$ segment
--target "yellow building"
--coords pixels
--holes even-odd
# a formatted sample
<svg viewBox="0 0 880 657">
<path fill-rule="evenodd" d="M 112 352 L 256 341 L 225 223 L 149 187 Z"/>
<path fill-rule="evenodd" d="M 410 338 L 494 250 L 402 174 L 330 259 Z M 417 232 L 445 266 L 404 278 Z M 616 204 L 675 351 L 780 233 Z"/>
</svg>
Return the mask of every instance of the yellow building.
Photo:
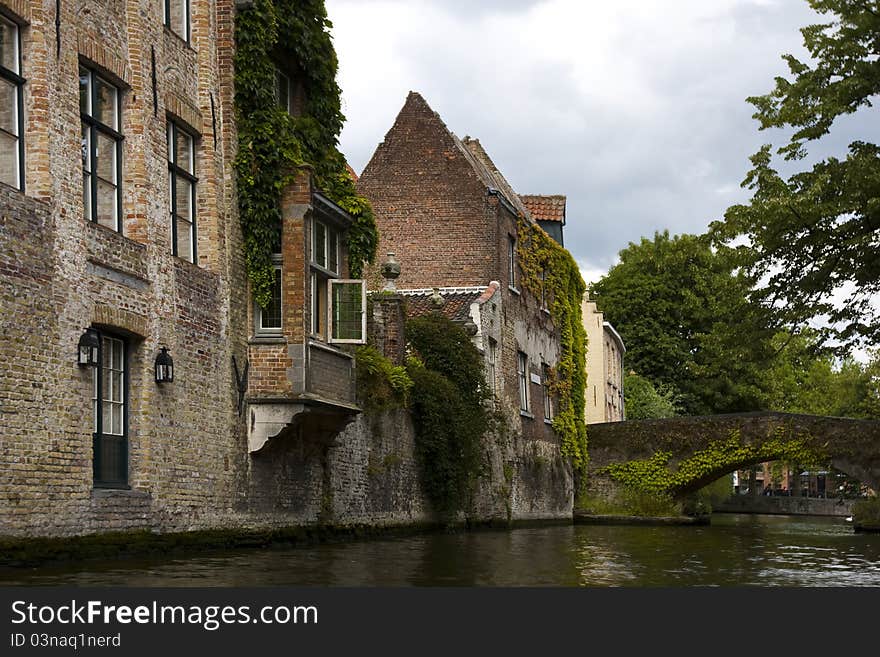
<svg viewBox="0 0 880 657">
<path fill-rule="evenodd" d="M 586 361 L 587 383 L 585 390 L 585 419 L 587 424 L 594 423 L 620 421 L 625 419 L 623 384 L 623 357 L 625 353 L 625 346 L 620 336 L 611 324 L 604 320 L 604 314 L 598 310 L 595 302 L 590 300 L 587 292 L 584 296 L 582 307 L 582 317 L 588 340 Z"/>
</svg>

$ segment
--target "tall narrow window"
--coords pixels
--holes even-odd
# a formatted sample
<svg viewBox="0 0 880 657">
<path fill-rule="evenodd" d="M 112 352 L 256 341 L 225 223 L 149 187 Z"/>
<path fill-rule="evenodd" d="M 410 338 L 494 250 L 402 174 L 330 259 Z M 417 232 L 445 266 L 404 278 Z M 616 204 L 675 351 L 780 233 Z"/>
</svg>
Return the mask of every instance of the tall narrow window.
<svg viewBox="0 0 880 657">
<path fill-rule="evenodd" d="M 128 479 L 128 451 L 127 422 L 128 418 L 127 363 L 126 344 L 122 339 L 104 335 L 101 340 L 102 353 L 101 360 L 101 367 L 94 370 L 93 381 L 93 401 L 94 423 L 93 446 L 93 474 L 95 487 L 127 487 Z"/>
<path fill-rule="evenodd" d="M 516 239 L 512 236 L 508 236 L 508 279 L 510 287 L 516 289 L 517 284 L 516 277 Z"/>
<path fill-rule="evenodd" d="M 168 121 L 167 133 L 168 149 L 171 230 L 172 234 L 172 253 L 192 263 L 197 262 L 195 204 L 196 183 L 195 170 L 195 138 L 173 121 Z"/>
<path fill-rule="evenodd" d="M 336 229 L 315 218 L 312 223 L 311 256 L 310 288 L 311 304 L 311 334 L 322 339 L 328 339 L 327 329 L 329 292 L 328 280 L 338 278 L 339 256 L 339 235 Z"/>
<path fill-rule="evenodd" d="M 188 43 L 191 35 L 190 0 L 164 0 L 163 9 L 163 21 L 166 26 Z"/>
<path fill-rule="evenodd" d="M 525 412 L 529 412 L 529 397 L 528 393 L 529 385 L 528 362 L 528 356 L 524 353 L 518 350 L 517 355 L 517 370 L 519 386 L 520 409 Z"/>
<path fill-rule="evenodd" d="M 24 159 L 23 128 L 23 108 L 22 91 L 25 80 L 21 76 L 20 30 L 19 26 L 0 15 L 0 181 L 18 189 L 24 189 L 23 163 Z"/>
<path fill-rule="evenodd" d="M 255 317 L 255 333 L 266 335 L 280 335 L 282 330 L 282 258 L 281 253 L 273 254 L 274 276 L 271 298 L 269 303 L 265 309 L 254 303 Z"/>
<path fill-rule="evenodd" d="M 121 232 L 121 165 L 123 136 L 120 132 L 120 94 L 117 88 L 86 67 L 80 66 L 80 101 L 82 134 L 83 190 L 84 216 L 88 220 Z"/>
<path fill-rule="evenodd" d="M 292 102 L 291 83 L 290 78 L 286 75 L 276 68 L 276 99 L 279 107 L 290 114 L 292 114 Z"/>
<path fill-rule="evenodd" d="M 488 338 L 488 369 L 487 376 L 490 389 L 493 394 L 496 394 L 496 375 L 497 353 L 497 342 L 492 338 Z"/>
<path fill-rule="evenodd" d="M 546 364 L 542 364 L 542 381 L 543 403 L 544 419 L 548 421 L 552 420 L 552 400 L 550 388 L 549 366 Z"/>
</svg>

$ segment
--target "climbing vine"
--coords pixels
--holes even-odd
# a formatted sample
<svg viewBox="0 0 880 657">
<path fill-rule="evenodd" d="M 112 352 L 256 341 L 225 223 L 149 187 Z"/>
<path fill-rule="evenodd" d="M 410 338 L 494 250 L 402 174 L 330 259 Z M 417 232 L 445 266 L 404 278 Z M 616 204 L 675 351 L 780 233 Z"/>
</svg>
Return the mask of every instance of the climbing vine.
<svg viewBox="0 0 880 657">
<path fill-rule="evenodd" d="M 358 193 L 336 144 L 344 121 L 336 77 L 338 63 L 329 32 L 331 26 L 322 0 L 255 0 L 237 11 L 235 31 L 235 104 L 238 135 L 238 150 L 234 164 L 238 189 L 239 214 L 244 238 L 247 269 L 255 300 L 264 307 L 269 301 L 274 275 L 271 256 L 279 248 L 281 225 L 280 196 L 283 188 L 291 182 L 297 168 L 307 165 L 313 169 L 317 187 L 355 219 L 348 235 L 349 266 L 351 277 L 361 277 L 364 262 L 373 262 L 378 241 L 378 235 L 370 203 Z M 304 105 L 300 114 L 293 116 L 279 106 L 276 97 L 276 63 L 296 62 L 296 70 L 289 70 L 292 81 L 302 85 Z"/>
<path fill-rule="evenodd" d="M 366 411 L 376 413 L 395 407 L 404 407 L 408 405 L 413 382 L 405 367 L 394 364 L 372 345 L 362 345 L 355 350 L 355 357 L 357 380 L 357 394 L 358 400 Z"/>
<path fill-rule="evenodd" d="M 778 435 L 758 444 L 742 445 L 739 430 L 734 430 L 726 440 L 712 442 L 704 449 L 681 461 L 675 471 L 669 470 L 669 463 L 673 456 L 671 451 L 658 451 L 649 458 L 613 464 L 603 468 L 599 471 L 607 474 L 615 481 L 627 487 L 650 492 L 674 494 L 679 491 L 688 489 L 697 483 L 708 483 L 707 480 L 730 469 L 760 462 L 780 460 L 803 464 L 823 463 L 825 456 L 821 450 L 811 445 L 810 436 L 786 439 Z"/>
<path fill-rule="evenodd" d="M 583 472 L 588 461 L 586 425 L 584 421 L 586 377 L 585 364 L 587 340 L 582 321 L 581 304 L 586 287 L 577 265 L 570 253 L 556 242 L 540 227 L 519 219 L 517 257 L 524 274 L 523 286 L 539 297 L 543 292 L 554 322 L 560 333 L 560 358 L 553 372 L 552 390 L 558 400 L 559 407 L 553 420 L 553 427 L 560 437 L 562 454 L 570 459 L 576 470 Z"/>
<path fill-rule="evenodd" d="M 482 357 L 465 331 L 446 317 L 435 315 L 410 319 L 406 327 L 408 345 L 413 354 L 407 361 L 407 370 L 413 382 L 411 394 L 416 447 L 424 490 L 435 510 L 442 513 L 452 513 L 464 509 L 472 498 L 480 467 L 480 449 L 482 438 L 490 425 L 490 415 L 485 404 L 489 394 L 483 372 Z"/>
</svg>

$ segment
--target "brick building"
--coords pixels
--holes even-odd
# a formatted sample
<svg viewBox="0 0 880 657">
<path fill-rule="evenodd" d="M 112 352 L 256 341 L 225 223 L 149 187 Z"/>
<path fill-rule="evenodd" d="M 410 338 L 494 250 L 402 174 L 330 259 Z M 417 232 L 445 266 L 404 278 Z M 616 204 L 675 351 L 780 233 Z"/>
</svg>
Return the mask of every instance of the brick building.
<svg viewBox="0 0 880 657">
<path fill-rule="evenodd" d="M 328 307 L 338 279 L 346 279 L 345 233 L 350 217 L 317 191 L 307 170 L 284 192 L 282 238 L 274 302 L 264 310 L 250 303 L 231 167 L 236 147 L 232 69 L 235 1 L 167 3 L 156 0 L 46 2 L 4 0 L 0 4 L 0 71 L 7 93 L 2 95 L 0 138 L 0 352 L 10 365 L 0 384 L 0 535 L 62 535 L 142 528 L 167 531 L 260 522 L 292 504 L 284 495 L 321 498 L 315 485 L 279 495 L 290 462 L 250 456 L 272 436 L 340 430 L 355 417 L 352 356 L 335 342 L 362 342 L 363 312 L 342 337 Z M 158 383 L 155 370 L 160 354 L 173 358 L 173 381 Z M 352 297 L 362 311 L 363 285 L 358 283 Z M 78 365 L 78 345 L 83 345 L 83 363 Z"/>
<path fill-rule="evenodd" d="M 484 355 L 491 386 L 512 432 L 536 450 L 542 458 L 559 459 L 558 439 L 551 425 L 555 403 L 548 384 L 548 373 L 557 363 L 560 351 L 559 333 L 544 302 L 525 288 L 517 248 L 517 221 L 534 222 L 532 215 L 476 139 L 456 137 L 420 95 L 411 91 L 396 120 L 360 176 L 357 187 L 373 204 L 380 233 L 379 253 L 392 252 L 400 262 L 399 293 L 407 297 L 411 315 L 426 311 L 423 305 L 434 303 L 440 311 L 470 323 L 475 342 Z M 570 468 L 567 472 L 566 494 L 571 494 Z M 378 286 L 376 275 L 371 280 L 371 290 Z"/>
</svg>

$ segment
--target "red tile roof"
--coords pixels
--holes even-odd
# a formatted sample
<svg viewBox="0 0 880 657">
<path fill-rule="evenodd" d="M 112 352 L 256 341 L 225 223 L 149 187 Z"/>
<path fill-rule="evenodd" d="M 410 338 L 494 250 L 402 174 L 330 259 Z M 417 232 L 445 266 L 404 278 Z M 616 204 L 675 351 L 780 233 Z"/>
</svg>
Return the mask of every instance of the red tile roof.
<svg viewBox="0 0 880 657">
<path fill-rule="evenodd" d="M 520 195 L 521 201 L 528 209 L 534 219 L 538 221 L 557 221 L 565 224 L 566 197 L 563 195 Z"/>
</svg>

